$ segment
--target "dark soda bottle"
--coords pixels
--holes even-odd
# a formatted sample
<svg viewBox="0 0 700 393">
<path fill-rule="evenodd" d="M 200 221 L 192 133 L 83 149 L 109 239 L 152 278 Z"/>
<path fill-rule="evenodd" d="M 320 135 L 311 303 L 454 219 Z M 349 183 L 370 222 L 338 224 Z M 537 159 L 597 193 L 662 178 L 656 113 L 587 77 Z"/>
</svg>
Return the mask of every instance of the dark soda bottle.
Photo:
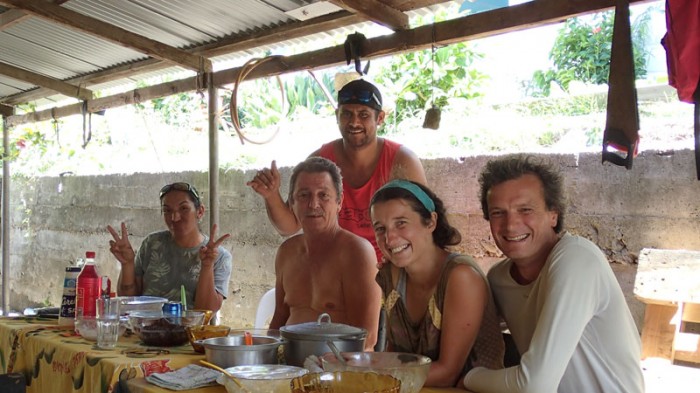
<svg viewBox="0 0 700 393">
<path fill-rule="evenodd" d="M 85 264 L 77 279 L 76 292 L 76 318 L 84 317 L 94 317 L 96 314 L 96 303 L 100 290 L 100 278 L 95 265 L 95 252 L 89 251 L 86 254 Z"/>
</svg>

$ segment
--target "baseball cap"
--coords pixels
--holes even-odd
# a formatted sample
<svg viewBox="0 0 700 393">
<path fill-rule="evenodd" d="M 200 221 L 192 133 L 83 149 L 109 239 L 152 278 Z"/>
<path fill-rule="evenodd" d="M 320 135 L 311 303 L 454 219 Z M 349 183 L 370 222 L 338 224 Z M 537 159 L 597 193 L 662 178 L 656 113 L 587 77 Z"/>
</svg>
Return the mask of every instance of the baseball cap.
<svg viewBox="0 0 700 393">
<path fill-rule="evenodd" d="M 348 83 L 342 87 L 338 93 L 338 105 L 349 104 L 359 104 L 367 106 L 380 111 L 382 110 L 382 98 L 378 88 L 371 83 L 363 79 L 358 79 Z"/>
</svg>

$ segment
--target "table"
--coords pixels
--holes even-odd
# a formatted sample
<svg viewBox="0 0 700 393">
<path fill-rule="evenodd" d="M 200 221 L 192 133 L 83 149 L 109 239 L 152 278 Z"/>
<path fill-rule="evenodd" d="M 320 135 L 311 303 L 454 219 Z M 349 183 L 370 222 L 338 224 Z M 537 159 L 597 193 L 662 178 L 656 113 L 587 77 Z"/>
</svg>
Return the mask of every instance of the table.
<svg viewBox="0 0 700 393">
<path fill-rule="evenodd" d="M 0 373 L 20 372 L 25 375 L 28 393 L 89 393 L 100 392 L 113 393 L 126 392 L 126 384 L 128 380 L 143 377 L 153 372 L 164 372 L 177 369 L 204 359 L 204 355 L 194 352 L 189 343 L 183 346 L 167 348 L 167 353 L 145 357 L 122 353 L 134 349 L 146 350 L 135 335 L 125 335 L 119 338 L 117 346 L 114 350 L 102 350 L 95 347 L 93 342 L 89 341 L 74 333 L 73 328 L 69 326 L 58 326 L 57 321 L 39 318 L 0 318 Z"/>
<path fill-rule="evenodd" d="M 159 387 L 149 383 L 143 378 L 137 378 L 130 380 L 127 385 L 129 393 L 172 393 L 173 391 Z M 423 388 L 419 393 L 470 393 L 467 391 L 462 389 L 450 388 Z M 185 391 L 188 393 L 227 393 L 226 389 L 220 385 L 218 386 L 214 386 L 190 390 Z"/>
<path fill-rule="evenodd" d="M 198 364 L 206 356 L 194 352 L 189 343 L 183 346 L 165 348 L 169 353 L 145 358 L 133 357 L 122 352 L 135 349 L 147 350 L 133 334 L 120 337 L 115 350 L 102 350 L 95 347 L 93 343 L 76 334 L 71 326 L 58 326 L 56 320 L 33 317 L 21 317 L 19 318 L 0 318 L 0 373 L 20 372 L 24 374 L 27 382 L 27 393 L 91 393 L 95 392 L 116 393 L 172 393 L 173 391 L 148 383 L 144 377 L 154 372 L 167 372 L 192 364 Z M 189 393 L 226 393 L 225 387 L 217 385 L 198 389 L 188 390 Z M 434 393 L 467 392 L 460 389 L 423 388 L 420 393 Z"/>
<path fill-rule="evenodd" d="M 641 249 L 639 257 L 634 289 L 635 297 L 646 304 L 642 335 L 642 359 L 651 358 L 658 358 L 672 360 L 674 356 L 674 338 L 677 334 L 678 326 L 678 304 L 683 303 L 689 304 L 693 307 L 700 308 L 700 270 L 698 266 L 700 259 L 700 251 L 648 249 Z M 700 343 L 698 343 L 695 350 L 688 353 L 690 359 L 700 363 Z"/>
</svg>

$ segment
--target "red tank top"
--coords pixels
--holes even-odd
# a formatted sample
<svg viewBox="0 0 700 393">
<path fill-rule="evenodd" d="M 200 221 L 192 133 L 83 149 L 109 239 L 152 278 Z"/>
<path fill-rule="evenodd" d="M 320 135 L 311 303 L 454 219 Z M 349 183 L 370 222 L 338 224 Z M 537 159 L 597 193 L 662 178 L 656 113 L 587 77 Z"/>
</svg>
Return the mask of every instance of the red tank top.
<svg viewBox="0 0 700 393">
<path fill-rule="evenodd" d="M 381 253 L 378 248 L 371 222 L 369 207 L 371 198 L 376 190 L 389 181 L 395 156 L 401 145 L 383 138 L 384 142 L 378 163 L 371 177 L 365 184 L 358 188 L 351 188 L 343 179 L 343 202 L 339 216 L 339 224 L 343 228 L 370 241 L 376 251 L 378 260 L 381 260 Z M 335 141 L 322 145 L 318 155 L 336 163 L 334 148 Z"/>
</svg>

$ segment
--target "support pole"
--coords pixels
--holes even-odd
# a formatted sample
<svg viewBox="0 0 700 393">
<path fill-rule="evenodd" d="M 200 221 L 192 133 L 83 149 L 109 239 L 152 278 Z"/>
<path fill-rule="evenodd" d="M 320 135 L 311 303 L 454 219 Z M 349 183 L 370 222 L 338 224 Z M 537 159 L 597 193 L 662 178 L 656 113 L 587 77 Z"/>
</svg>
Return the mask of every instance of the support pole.
<svg viewBox="0 0 700 393">
<path fill-rule="evenodd" d="M 3 316 L 7 316 L 10 311 L 10 290 L 9 286 L 10 262 L 10 216 L 9 212 L 10 196 L 10 166 L 8 158 L 9 146 L 9 127 L 4 117 L 3 120 L 3 158 L 2 162 L 3 166 L 2 189 L 2 211 L 1 215 L 2 223 L 2 306 Z"/>
<path fill-rule="evenodd" d="M 219 225 L 219 197 L 218 193 L 219 175 L 218 138 L 218 91 L 213 80 L 214 75 L 213 72 L 207 72 L 205 75 L 208 94 L 208 114 L 209 136 L 209 205 L 210 225 Z"/>
</svg>

